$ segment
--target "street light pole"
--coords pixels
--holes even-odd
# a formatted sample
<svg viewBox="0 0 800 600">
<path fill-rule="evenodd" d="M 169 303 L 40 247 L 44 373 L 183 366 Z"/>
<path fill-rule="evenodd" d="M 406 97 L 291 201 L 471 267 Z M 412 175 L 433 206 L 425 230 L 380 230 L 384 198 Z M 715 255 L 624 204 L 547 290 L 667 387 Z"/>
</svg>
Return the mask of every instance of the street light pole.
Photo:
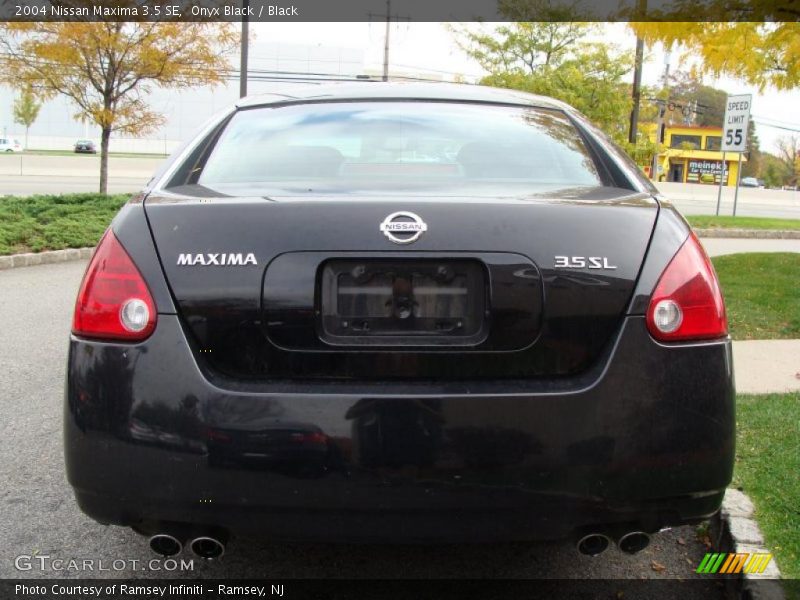
<svg viewBox="0 0 800 600">
<path fill-rule="evenodd" d="M 240 58 L 240 89 L 239 94 L 240 98 L 247 96 L 247 82 L 249 34 L 249 20 L 248 16 L 249 0 L 242 0 L 242 7 L 243 9 L 242 16 Z"/>
</svg>

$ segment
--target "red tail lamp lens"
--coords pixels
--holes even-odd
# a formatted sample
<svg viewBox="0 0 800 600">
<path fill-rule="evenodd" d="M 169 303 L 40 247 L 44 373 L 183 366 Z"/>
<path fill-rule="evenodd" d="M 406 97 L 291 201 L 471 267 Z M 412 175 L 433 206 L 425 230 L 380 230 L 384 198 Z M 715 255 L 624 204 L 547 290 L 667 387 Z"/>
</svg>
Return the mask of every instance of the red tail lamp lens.
<svg viewBox="0 0 800 600">
<path fill-rule="evenodd" d="M 152 296 L 140 272 L 110 229 L 102 238 L 87 268 L 77 297 L 72 328 L 73 334 L 86 338 L 132 341 L 144 341 L 153 331 L 156 324 L 156 310 Z"/>
<path fill-rule="evenodd" d="M 713 339 L 727 336 L 727 322 L 722 294 L 712 265 L 696 236 L 692 233 L 673 258 L 661 276 L 651 299 L 647 314 L 647 325 L 652 337 L 662 341 L 672 341 Z"/>
</svg>

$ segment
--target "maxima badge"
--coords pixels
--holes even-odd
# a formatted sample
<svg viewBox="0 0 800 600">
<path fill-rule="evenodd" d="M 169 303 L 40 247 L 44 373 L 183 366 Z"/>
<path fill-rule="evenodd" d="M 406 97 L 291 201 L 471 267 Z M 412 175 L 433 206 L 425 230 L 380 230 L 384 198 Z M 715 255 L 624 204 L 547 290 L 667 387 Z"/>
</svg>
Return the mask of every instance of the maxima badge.
<svg viewBox="0 0 800 600">
<path fill-rule="evenodd" d="M 415 242 L 427 229 L 427 224 L 415 213 L 404 211 L 389 214 L 380 225 L 380 229 L 389 240 L 397 244 L 409 244 Z"/>
</svg>

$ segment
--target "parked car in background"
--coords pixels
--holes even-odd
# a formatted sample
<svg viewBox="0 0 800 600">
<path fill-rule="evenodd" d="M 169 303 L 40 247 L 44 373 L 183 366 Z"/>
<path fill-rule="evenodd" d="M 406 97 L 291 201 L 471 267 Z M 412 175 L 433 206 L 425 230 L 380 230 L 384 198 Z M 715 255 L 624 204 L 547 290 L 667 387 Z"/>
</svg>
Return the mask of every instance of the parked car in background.
<svg viewBox="0 0 800 600">
<path fill-rule="evenodd" d="M 11 138 L 0 138 L 0 152 L 5 152 L 9 153 L 14 152 L 22 152 L 23 148 L 17 139 Z"/>
<path fill-rule="evenodd" d="M 94 142 L 90 140 L 83 139 L 77 141 L 74 146 L 74 153 L 85 153 L 96 154 L 97 152 Z"/>
<path fill-rule="evenodd" d="M 753 177 L 745 177 L 741 179 L 740 186 L 743 187 L 750 187 L 757 188 L 763 186 L 759 182 L 757 178 Z"/>
</svg>

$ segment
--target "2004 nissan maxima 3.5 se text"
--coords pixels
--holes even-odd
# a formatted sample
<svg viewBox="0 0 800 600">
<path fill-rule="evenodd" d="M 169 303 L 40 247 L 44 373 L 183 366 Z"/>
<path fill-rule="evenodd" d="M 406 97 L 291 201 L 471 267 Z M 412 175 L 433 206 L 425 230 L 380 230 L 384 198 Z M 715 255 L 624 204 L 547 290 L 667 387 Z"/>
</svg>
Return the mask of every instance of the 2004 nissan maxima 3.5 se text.
<svg viewBox="0 0 800 600">
<path fill-rule="evenodd" d="M 717 511 L 732 472 L 734 449 L 734 393 L 731 353 L 723 301 L 713 267 L 685 221 L 614 144 L 569 106 L 550 99 L 506 90 L 444 84 L 388 84 L 363 82 L 250 98 L 211 121 L 122 209 L 98 245 L 79 290 L 70 340 L 65 419 L 66 471 L 82 511 L 101 523 L 133 527 L 162 555 L 176 554 L 186 545 L 203 558 L 218 558 L 233 535 L 245 533 L 276 540 L 405 541 L 576 540 L 581 553 L 598 554 L 614 540 L 624 552 L 637 552 L 661 528 L 700 521 Z"/>
</svg>

